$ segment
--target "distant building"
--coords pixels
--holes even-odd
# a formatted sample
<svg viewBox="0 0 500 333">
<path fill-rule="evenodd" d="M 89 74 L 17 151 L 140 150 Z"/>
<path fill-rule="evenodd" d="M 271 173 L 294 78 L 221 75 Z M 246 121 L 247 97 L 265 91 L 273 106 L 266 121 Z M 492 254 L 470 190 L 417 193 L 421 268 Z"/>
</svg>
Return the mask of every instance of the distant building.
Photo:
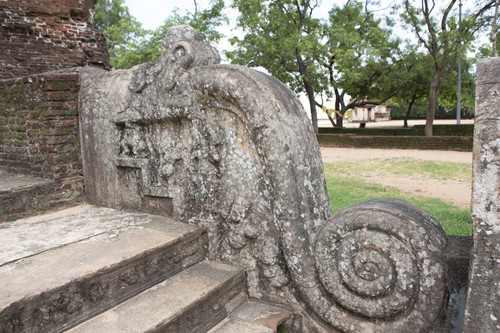
<svg viewBox="0 0 500 333">
<path fill-rule="evenodd" d="M 353 110 L 349 110 L 346 114 L 345 119 L 346 117 L 347 122 L 354 123 L 364 123 L 373 122 L 386 121 L 391 120 L 390 113 L 391 107 L 388 105 L 376 105 L 370 104 L 362 107 L 358 107 Z"/>
</svg>

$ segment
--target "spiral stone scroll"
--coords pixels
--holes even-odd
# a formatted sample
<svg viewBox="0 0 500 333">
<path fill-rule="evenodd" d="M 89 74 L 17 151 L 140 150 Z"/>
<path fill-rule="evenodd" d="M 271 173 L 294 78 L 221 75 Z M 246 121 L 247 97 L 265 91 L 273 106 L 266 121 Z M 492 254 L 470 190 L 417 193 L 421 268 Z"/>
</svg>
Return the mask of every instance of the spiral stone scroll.
<svg viewBox="0 0 500 333">
<path fill-rule="evenodd" d="M 416 206 L 400 200 L 388 199 L 376 199 L 351 206 L 339 212 L 322 227 L 315 244 L 316 266 L 322 286 L 328 295 L 332 306 L 329 310 L 321 309 L 325 318 L 342 317 L 347 318 L 335 326 L 342 331 L 357 332 L 425 332 L 436 320 L 442 306 L 445 287 L 443 279 L 445 264 L 442 259 L 442 253 L 446 245 L 446 237 L 438 223 L 432 216 Z"/>
</svg>

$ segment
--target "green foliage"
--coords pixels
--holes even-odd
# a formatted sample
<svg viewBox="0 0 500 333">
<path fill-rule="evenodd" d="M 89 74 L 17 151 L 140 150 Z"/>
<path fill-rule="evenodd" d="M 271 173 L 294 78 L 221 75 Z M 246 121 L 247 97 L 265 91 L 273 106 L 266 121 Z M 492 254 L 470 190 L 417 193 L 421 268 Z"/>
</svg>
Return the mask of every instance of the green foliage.
<svg viewBox="0 0 500 333">
<path fill-rule="evenodd" d="M 149 60 L 143 56 L 140 46 L 141 42 L 145 39 L 148 32 L 142 28 L 141 24 L 129 13 L 128 7 L 124 5 L 124 0 L 99 0 L 95 7 L 95 21 L 100 30 L 106 38 L 108 51 L 110 56 L 111 65 L 116 68 L 129 68 L 136 64 Z"/>
<path fill-rule="evenodd" d="M 476 91 L 475 83 L 476 79 L 475 70 L 475 59 L 465 58 L 462 59 L 461 86 L 461 104 L 462 114 L 467 111 L 475 109 L 475 89 Z M 443 83 L 438 100 L 438 106 L 448 110 L 454 110 L 456 115 L 458 78 L 458 70 L 457 66 L 454 66 L 444 83 Z"/>
<path fill-rule="evenodd" d="M 238 26 L 244 30 L 246 34 L 243 39 L 235 37 L 230 40 L 232 44 L 238 46 L 235 51 L 225 53 L 233 63 L 255 67 L 261 66 L 265 68 L 274 76 L 290 85 L 297 93 L 304 92 L 303 79 L 310 80 L 315 80 L 317 75 L 313 68 L 307 68 L 301 75 L 297 57 L 306 58 L 306 67 L 315 65 L 310 56 L 319 51 L 322 47 L 318 40 L 321 33 L 320 21 L 311 16 L 312 12 L 317 5 L 318 1 L 307 1 L 300 7 L 300 11 L 295 8 L 295 1 L 289 0 L 281 1 L 235 0 L 232 5 L 240 11 L 241 15 L 238 19 Z"/>
<path fill-rule="evenodd" d="M 342 7 L 334 6 L 329 13 L 329 20 L 326 28 L 327 44 L 328 48 L 321 63 L 329 70 L 330 78 L 330 95 L 335 90 L 347 93 L 351 99 L 351 104 L 357 104 L 368 99 L 383 99 L 389 95 L 399 86 L 402 77 L 400 71 L 407 72 L 402 61 L 405 54 L 400 51 L 402 49 L 400 40 L 392 37 L 392 30 L 390 26 L 384 26 L 382 19 L 376 18 L 372 12 L 368 12 L 361 1 L 349 1 Z M 346 111 L 350 108 L 341 99 L 340 103 Z"/>
<path fill-rule="evenodd" d="M 281 1 L 267 0 L 235 0 L 232 5 L 239 10 L 238 25 L 246 33 L 243 39 L 235 37 L 229 41 L 238 48 L 232 52 L 226 52 L 226 56 L 235 64 L 246 65 L 253 67 L 263 66 L 273 76 L 288 84 L 297 93 L 305 92 L 308 97 L 313 119 L 313 125 L 317 129 L 315 102 L 315 91 L 320 91 L 324 82 L 324 77 L 321 66 L 314 59 L 326 49 L 321 41 L 324 34 L 324 27 L 319 19 L 312 16 L 314 10 L 319 4 L 319 0 L 306 0 L 302 1 L 286 0 Z"/>
<path fill-rule="evenodd" d="M 400 93 L 391 99 L 392 106 L 391 111 L 391 117 L 396 111 L 398 106 L 403 106 L 404 110 L 398 119 L 406 119 L 410 117 L 415 118 L 417 113 L 411 111 L 416 108 L 414 107 L 425 102 L 427 98 L 432 76 L 432 67 L 428 65 L 432 60 L 429 55 L 419 51 L 414 46 L 406 45 L 409 52 L 405 60 L 407 62 L 408 70 L 406 73 L 402 88 Z M 425 109 L 424 114 L 424 119 L 427 112 Z"/>
<path fill-rule="evenodd" d="M 164 22 L 164 24 L 153 31 L 143 29 L 141 24 L 129 13 L 128 7 L 124 5 L 124 0 L 99 0 L 95 7 L 95 20 L 97 25 L 100 29 L 107 39 L 107 45 L 110 56 L 112 66 L 116 68 L 129 68 L 135 65 L 146 62 L 153 61 L 158 58 L 162 51 L 162 42 L 167 28 L 172 26 L 185 24 L 190 25 L 196 29 L 209 42 L 215 42 L 224 36 L 217 30 L 223 24 L 228 22 L 227 17 L 222 14 L 222 10 L 224 6 L 223 0 L 215 0 L 211 2 L 212 7 L 193 13 L 188 12 L 183 15 L 176 9 Z"/>
<path fill-rule="evenodd" d="M 168 28 L 179 25 L 189 25 L 197 30 L 203 37 L 206 42 L 215 43 L 219 41 L 223 36 L 217 29 L 223 25 L 228 23 L 228 18 L 221 12 L 224 8 L 224 1 L 220 0 L 216 0 L 211 3 L 213 7 L 200 11 L 195 11 L 195 13 L 188 12 L 181 14 L 178 9 L 175 9 L 171 15 L 166 19 L 162 25 L 150 33 L 149 38 L 144 40 L 140 48 L 140 49 L 148 52 L 149 61 L 155 60 L 162 53 L 162 41 Z"/>
</svg>

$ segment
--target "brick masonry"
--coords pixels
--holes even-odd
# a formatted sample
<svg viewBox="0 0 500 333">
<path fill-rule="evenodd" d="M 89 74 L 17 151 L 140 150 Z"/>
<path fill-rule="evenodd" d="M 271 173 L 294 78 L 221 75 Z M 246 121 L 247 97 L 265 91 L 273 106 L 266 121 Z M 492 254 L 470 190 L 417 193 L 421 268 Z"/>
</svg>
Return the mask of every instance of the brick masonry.
<svg viewBox="0 0 500 333">
<path fill-rule="evenodd" d="M 94 0 L 2 0 L 0 4 L 0 79 L 11 78 L 67 68 L 90 65 L 109 69 L 110 65 L 104 36 L 100 33 L 93 20 L 93 12 Z"/>
<path fill-rule="evenodd" d="M 69 199 L 81 196 L 83 187 L 78 130 L 78 102 L 79 76 L 77 72 L 71 70 L 64 73 L 46 73 L 27 76 L 15 79 L 0 80 L 0 95 L 2 99 L 0 103 L 0 168 L 8 172 L 30 175 L 55 180 L 59 193 Z"/>
<path fill-rule="evenodd" d="M 442 150 L 463 151 L 472 151 L 473 138 L 464 136 L 437 136 L 433 137 L 411 136 L 371 136 L 347 134 L 319 134 L 317 137 L 319 145 L 325 147 L 365 148 L 400 149 Z"/>
</svg>

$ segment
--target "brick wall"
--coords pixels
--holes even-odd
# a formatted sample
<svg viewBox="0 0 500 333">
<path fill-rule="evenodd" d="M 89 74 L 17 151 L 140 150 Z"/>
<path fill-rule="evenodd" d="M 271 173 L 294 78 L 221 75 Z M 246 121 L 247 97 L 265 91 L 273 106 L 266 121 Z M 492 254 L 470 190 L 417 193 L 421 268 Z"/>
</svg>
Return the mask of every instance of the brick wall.
<svg viewBox="0 0 500 333">
<path fill-rule="evenodd" d="M 432 137 L 412 136 L 364 136 L 348 134 L 341 134 L 337 135 L 327 134 L 318 134 L 317 138 L 320 146 L 329 147 L 362 148 L 398 149 L 413 149 L 436 150 L 467 151 L 472 151 L 473 137 L 455 136 L 436 136 Z"/>
<path fill-rule="evenodd" d="M 56 180 L 62 190 L 80 195 L 82 188 L 82 170 L 78 132 L 78 103 L 79 75 L 75 71 L 63 73 L 45 73 L 14 79 L 0 80 L 0 137 L 0 168 L 10 172 L 31 175 Z"/>
<path fill-rule="evenodd" d="M 93 20 L 93 12 L 94 0 L 0 0 L 0 78 L 11 78 L 61 69 L 90 65 L 105 68 L 110 68 L 108 55 L 104 37 L 98 30 Z"/>
</svg>

